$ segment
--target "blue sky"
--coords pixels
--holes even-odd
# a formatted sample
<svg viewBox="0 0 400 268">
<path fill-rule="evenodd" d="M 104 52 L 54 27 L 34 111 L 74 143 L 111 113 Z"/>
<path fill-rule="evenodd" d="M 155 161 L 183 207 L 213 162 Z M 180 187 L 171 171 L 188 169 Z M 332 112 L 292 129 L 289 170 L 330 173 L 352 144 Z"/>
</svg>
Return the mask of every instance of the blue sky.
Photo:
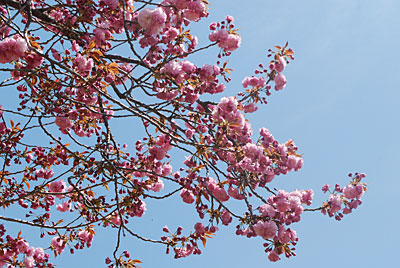
<svg viewBox="0 0 400 268">
<path fill-rule="evenodd" d="M 220 229 L 215 239 L 209 240 L 202 255 L 174 261 L 173 255 L 164 255 L 165 248 L 142 243 L 128 237 L 123 241 L 123 248 L 129 249 L 134 257 L 143 261 L 142 267 L 224 267 L 237 268 L 246 266 L 257 267 L 290 267 L 297 266 L 320 267 L 373 267 L 380 266 L 395 267 L 398 245 L 398 227 L 397 198 L 400 186 L 397 170 L 400 165 L 399 121 L 400 107 L 400 86 L 399 63 L 400 34 L 398 30 L 400 2 L 393 0 L 372 1 L 358 0 L 299 1 L 295 0 L 281 1 L 260 0 L 244 2 L 236 0 L 211 1 L 210 16 L 193 29 L 202 43 L 208 36 L 208 24 L 213 21 L 220 21 L 228 14 L 233 16 L 242 36 L 242 46 L 230 57 L 229 66 L 235 70 L 224 94 L 232 95 L 241 90 L 241 80 L 252 73 L 259 63 L 267 63 L 267 49 L 275 45 L 283 45 L 287 40 L 295 52 L 295 61 L 289 64 L 284 72 L 289 82 L 283 91 L 273 93 L 267 105 L 261 106 L 257 112 L 248 117 L 255 131 L 263 126 L 268 128 L 276 138 L 282 142 L 293 138 L 303 156 L 306 165 L 300 171 L 276 178 L 273 183 L 275 187 L 289 190 L 311 188 L 315 190 L 314 206 L 318 206 L 327 196 L 319 190 L 324 183 L 345 185 L 348 181 L 346 173 L 358 171 L 367 173 L 368 192 L 363 196 L 363 205 L 339 222 L 317 212 L 303 215 L 302 222 L 293 225 L 300 239 L 296 247 L 297 256 L 277 263 L 269 263 L 260 238 L 248 239 L 234 235 L 234 225 Z M 140 230 L 156 238 L 160 236 L 160 230 L 167 222 L 171 229 L 181 224 L 191 227 L 198 221 L 191 207 L 180 202 L 176 207 L 173 199 L 161 208 L 148 205 L 148 210 L 143 218 L 133 225 L 135 230 Z M 115 240 L 115 231 L 98 233 L 93 245 L 89 250 L 79 252 L 72 257 L 67 253 L 55 262 L 60 267 L 104 267 L 104 255 L 111 253 Z M 193 60 L 199 63 L 211 63 L 216 61 L 215 50 L 200 55 Z"/>
</svg>

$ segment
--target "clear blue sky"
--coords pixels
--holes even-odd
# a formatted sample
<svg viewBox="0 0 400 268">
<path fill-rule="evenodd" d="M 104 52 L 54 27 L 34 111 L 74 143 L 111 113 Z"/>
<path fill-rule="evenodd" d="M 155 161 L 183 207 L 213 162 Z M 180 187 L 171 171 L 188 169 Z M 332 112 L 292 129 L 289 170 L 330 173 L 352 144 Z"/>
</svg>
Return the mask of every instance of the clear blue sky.
<svg viewBox="0 0 400 268">
<path fill-rule="evenodd" d="M 240 90 L 243 77 L 251 75 L 259 63 L 267 63 L 267 49 L 275 45 L 283 45 L 287 40 L 295 52 L 295 60 L 284 71 L 289 83 L 282 92 L 275 92 L 269 99 L 269 104 L 263 106 L 249 118 L 255 131 L 262 126 L 269 128 L 275 137 L 282 142 L 293 138 L 305 160 L 304 168 L 290 175 L 278 177 L 274 182 L 276 187 L 288 190 L 313 188 L 315 192 L 314 206 L 318 206 L 326 196 L 319 190 L 323 184 L 347 183 L 347 173 L 357 171 L 367 173 L 368 192 L 364 196 L 362 206 L 339 222 L 317 212 L 304 215 L 301 222 L 293 225 L 300 239 L 297 247 L 297 256 L 277 263 L 269 263 L 260 238 L 248 239 L 234 235 L 234 225 L 220 229 L 215 239 L 209 240 L 202 255 L 174 261 L 173 255 L 164 255 L 165 248 L 154 245 L 148 245 L 127 237 L 123 244 L 136 257 L 143 261 L 142 268 L 157 267 L 195 268 L 240 267 L 338 267 L 395 267 L 399 237 L 398 197 L 400 185 L 398 170 L 400 163 L 400 145 L 398 139 L 400 128 L 399 54 L 400 42 L 400 2 L 396 0 L 368 1 L 362 0 L 304 0 L 271 1 L 267 0 L 244 1 L 234 0 L 213 0 L 210 12 L 210 16 L 195 28 L 201 42 L 207 38 L 209 22 L 221 20 L 228 14 L 233 16 L 242 36 L 242 45 L 231 57 L 229 64 L 235 71 L 225 93 L 233 95 Z M 147 214 L 134 225 L 134 230 L 142 230 L 155 238 L 160 236 L 159 230 L 167 223 L 172 228 L 181 222 L 189 227 L 198 221 L 190 206 L 179 202 L 179 206 L 166 206 L 169 210 L 153 207 L 149 202 Z M 99 232 L 91 249 L 79 252 L 72 257 L 67 253 L 55 262 L 60 267 L 104 267 L 104 254 L 111 253 L 115 242 L 115 232 L 107 233 Z M 196 58 L 196 62 L 209 63 L 215 61 L 216 50 Z M 164 215 L 162 221 L 158 213 Z"/>
</svg>

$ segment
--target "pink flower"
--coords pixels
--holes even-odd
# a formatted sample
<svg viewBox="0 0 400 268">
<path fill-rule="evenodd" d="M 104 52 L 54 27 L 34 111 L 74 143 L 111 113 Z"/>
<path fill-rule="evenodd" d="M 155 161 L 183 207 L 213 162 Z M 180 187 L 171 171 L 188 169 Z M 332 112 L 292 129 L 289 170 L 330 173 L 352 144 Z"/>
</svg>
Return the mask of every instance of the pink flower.
<svg viewBox="0 0 400 268">
<path fill-rule="evenodd" d="M 61 212 L 65 212 L 70 210 L 71 208 L 71 203 L 67 201 L 65 201 L 61 204 L 57 205 L 56 209 Z"/>
<path fill-rule="evenodd" d="M 209 178 L 209 183 L 208 181 L 207 186 L 211 193 L 217 199 L 221 202 L 224 202 L 230 199 L 224 188 L 217 185 L 216 181 L 212 178 Z"/>
<path fill-rule="evenodd" d="M 194 227 L 195 231 L 196 231 L 197 235 L 201 235 L 204 234 L 205 230 L 205 228 L 203 224 L 201 223 L 196 223 Z"/>
<path fill-rule="evenodd" d="M 43 262 L 45 257 L 45 254 L 43 248 L 38 247 L 33 250 L 33 257 L 36 261 L 37 262 Z"/>
<path fill-rule="evenodd" d="M 244 107 L 244 112 L 247 113 L 252 113 L 258 110 L 258 108 L 256 104 L 252 103 L 249 104 L 245 106 Z"/>
<path fill-rule="evenodd" d="M 281 225 L 280 224 L 278 234 L 278 238 L 281 243 L 287 243 L 291 241 L 293 242 L 297 241 L 297 235 L 296 231 L 289 229 L 285 230 L 285 228 Z"/>
<path fill-rule="evenodd" d="M 66 183 L 62 180 L 58 180 L 60 181 L 55 181 L 50 183 L 48 187 L 49 187 L 49 191 L 52 192 L 57 193 L 61 193 L 65 192 L 66 188 Z M 55 195 L 60 198 L 64 196 L 62 195 Z"/>
<path fill-rule="evenodd" d="M 185 18 L 191 21 L 196 21 L 200 20 L 201 17 L 205 17 L 207 15 L 206 8 L 205 4 L 200 0 L 194 0 L 196 1 L 189 2 L 188 5 L 188 9 L 186 9 L 184 10 L 184 14 Z"/>
<path fill-rule="evenodd" d="M 151 190 L 155 192 L 160 192 L 164 187 L 163 181 L 159 179 L 158 180 L 158 181 L 151 186 L 150 189 Z"/>
<path fill-rule="evenodd" d="M 172 166 L 170 164 L 166 164 L 166 166 L 165 164 L 162 171 L 162 175 L 164 176 L 168 176 L 172 174 Z"/>
<path fill-rule="evenodd" d="M 51 51 L 52 54 L 55 60 L 60 61 L 61 61 L 61 56 L 58 51 L 52 48 Z"/>
<path fill-rule="evenodd" d="M 225 209 L 224 209 L 221 215 L 222 224 L 227 226 L 232 222 L 232 218 L 230 213 Z"/>
<path fill-rule="evenodd" d="M 276 91 L 283 89 L 286 85 L 287 81 L 285 77 L 282 73 L 278 73 L 280 74 L 277 74 L 274 80 L 275 84 L 275 90 L 278 90 Z"/>
<path fill-rule="evenodd" d="M 78 236 L 81 242 L 84 244 L 86 243 L 88 248 L 89 247 L 90 247 L 92 243 L 93 239 L 93 235 L 89 232 L 85 230 L 83 230 L 78 233 Z"/>
<path fill-rule="evenodd" d="M 35 265 L 35 260 L 31 257 L 26 257 L 23 262 L 26 268 L 33 268 Z"/>
<path fill-rule="evenodd" d="M 229 34 L 227 30 L 221 29 L 222 30 L 215 31 L 211 33 L 210 32 L 209 39 L 210 41 L 215 42 L 219 42 L 219 41 L 227 39 L 227 38 Z"/>
<path fill-rule="evenodd" d="M 74 40 L 72 42 L 72 50 L 76 52 L 77 53 L 81 52 L 80 51 L 80 47 L 78 43 Z"/>
<path fill-rule="evenodd" d="M 26 253 L 29 247 L 29 245 L 26 241 L 20 240 L 17 243 L 17 247 L 18 251 L 22 253 Z"/>
<path fill-rule="evenodd" d="M 52 245 L 56 250 L 58 254 L 62 253 L 65 247 L 66 243 L 59 237 L 54 237 L 51 242 Z"/>
<path fill-rule="evenodd" d="M 167 154 L 167 150 L 163 147 L 153 146 L 154 147 L 150 147 L 149 150 L 150 154 L 154 156 L 157 160 L 162 160 L 165 156 Z"/>
<path fill-rule="evenodd" d="M 264 204 L 260 206 L 258 210 L 259 210 L 259 211 L 263 216 L 267 216 L 271 218 L 275 216 L 276 212 L 274 208 L 274 207 L 270 206 L 272 205 L 266 204 Z"/>
<path fill-rule="evenodd" d="M 243 194 L 239 194 L 239 192 L 238 188 L 234 187 L 231 185 L 230 187 L 229 185 L 228 191 L 228 195 L 233 198 L 239 200 L 243 200 L 244 198 Z"/>
<path fill-rule="evenodd" d="M 333 214 L 337 212 L 341 209 L 342 201 L 339 195 L 335 194 L 332 194 L 329 199 L 330 203 L 330 212 Z"/>
<path fill-rule="evenodd" d="M 78 55 L 74 60 L 74 64 L 77 70 L 78 71 L 82 74 L 87 76 L 92 69 L 94 65 L 93 63 L 93 59 L 90 58 L 88 59 L 85 57 L 79 54 Z"/>
<path fill-rule="evenodd" d="M 193 137 L 194 131 L 191 129 L 187 129 L 185 132 L 186 137 L 189 139 L 191 139 Z"/>
<path fill-rule="evenodd" d="M 275 67 L 276 71 L 281 72 L 283 71 L 286 65 L 286 60 L 282 57 L 280 57 L 279 56 L 278 61 L 279 62 L 275 63 Z"/>
<path fill-rule="evenodd" d="M 353 198 L 360 199 L 364 193 L 363 187 L 362 184 L 359 184 L 355 185 L 351 184 L 346 186 L 343 188 L 343 193 L 346 198 L 351 199 L 355 199 Z"/>
<path fill-rule="evenodd" d="M 146 203 L 144 201 L 140 200 L 140 202 L 139 200 L 140 204 L 136 209 L 134 212 L 134 216 L 138 217 L 142 217 L 146 210 Z"/>
<path fill-rule="evenodd" d="M 276 223 L 272 221 L 268 221 L 262 222 L 264 221 L 259 221 L 254 225 L 253 226 L 254 230 L 257 235 L 260 236 L 265 239 L 269 239 L 274 237 L 276 235 L 277 227 Z"/>
<path fill-rule="evenodd" d="M 190 204 L 194 202 L 194 196 L 191 191 L 190 191 L 185 188 L 181 190 L 180 195 L 182 198 L 184 202 Z"/>
<path fill-rule="evenodd" d="M 39 66 L 43 63 L 44 59 L 44 58 L 35 52 L 30 52 L 26 57 L 25 55 L 25 59 L 27 63 L 27 68 L 33 69 Z"/>
<path fill-rule="evenodd" d="M 154 35 L 152 34 L 157 34 L 161 31 L 165 24 L 167 17 L 167 16 L 162 8 L 157 8 L 153 10 L 146 8 L 139 13 L 138 17 L 138 21 L 141 27 L 143 27 L 149 34 Z"/>
<path fill-rule="evenodd" d="M 221 40 L 218 44 L 218 46 L 228 51 L 233 51 L 240 47 L 241 42 L 241 38 L 240 35 L 234 34 L 229 34 L 227 38 L 223 40 Z"/>
<path fill-rule="evenodd" d="M 312 204 L 312 200 L 314 195 L 314 191 L 312 189 L 310 190 L 300 192 L 302 193 L 301 202 L 309 206 L 310 205 Z"/>
<path fill-rule="evenodd" d="M 329 190 L 330 186 L 329 184 L 324 184 L 322 188 L 322 191 L 325 193 Z"/>
<path fill-rule="evenodd" d="M 22 37 L 15 35 L 11 38 L 8 37 L 0 41 L 0 63 L 7 63 L 12 61 L 16 61 L 24 55 L 28 48 L 25 39 L 22 38 Z"/>
<path fill-rule="evenodd" d="M 275 262 L 279 260 L 280 260 L 280 258 L 278 254 L 277 254 L 275 250 L 273 250 L 268 253 L 268 258 L 271 262 Z"/>
</svg>

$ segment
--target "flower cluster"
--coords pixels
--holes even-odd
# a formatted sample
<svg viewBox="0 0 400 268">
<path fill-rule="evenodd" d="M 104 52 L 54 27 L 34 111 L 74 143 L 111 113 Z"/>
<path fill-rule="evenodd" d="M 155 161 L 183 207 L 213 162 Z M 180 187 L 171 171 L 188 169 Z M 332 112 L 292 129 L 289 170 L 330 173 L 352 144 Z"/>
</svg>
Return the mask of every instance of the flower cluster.
<svg viewBox="0 0 400 268">
<path fill-rule="evenodd" d="M 330 191 L 330 186 L 326 183 L 322 188 L 322 192 L 330 192 L 332 193 L 326 203 L 324 203 L 321 211 L 323 214 L 327 214 L 330 218 L 334 216 L 336 220 L 341 220 L 344 214 L 349 214 L 360 205 L 362 204 L 361 198 L 366 190 L 366 184 L 360 181 L 367 176 L 363 173 L 355 173 L 354 176 L 350 172 L 349 177 L 352 178 L 349 184 L 342 188 L 337 183 L 335 186 L 333 192 Z"/>
<path fill-rule="evenodd" d="M 227 53 L 231 52 L 235 50 L 240 47 L 241 41 L 241 37 L 237 34 L 235 30 L 233 30 L 234 26 L 233 21 L 233 17 L 227 16 L 225 20 L 219 23 L 213 23 L 208 27 L 213 31 L 209 36 L 209 40 L 213 42 L 217 42 L 219 47 L 223 49 Z"/>
<path fill-rule="evenodd" d="M 8 37 L 0 41 L 0 63 L 8 63 L 14 61 L 16 61 L 25 55 L 26 50 L 27 51 L 28 47 L 26 42 L 25 39 L 17 35 L 12 36 L 14 37 Z"/>
<path fill-rule="evenodd" d="M 0 267 L 54 267 L 48 261 L 51 253 L 58 255 L 90 247 L 94 243 L 97 228 L 117 228 L 119 242 L 126 233 L 137 239 L 163 245 L 178 258 L 201 253 L 207 239 L 212 238 L 219 225 L 237 224 L 236 234 L 263 240 L 269 261 L 278 261 L 282 256 L 291 257 L 298 239 L 291 225 L 300 221 L 304 212 L 319 210 L 338 220 L 359 206 L 367 186 L 361 181 L 366 175 L 356 173 L 349 184 L 342 188 L 338 184 L 331 192 L 329 184 L 323 187 L 324 192 L 330 192 L 328 199 L 321 207 L 309 210 L 314 194 L 313 190 L 278 191 L 273 185 L 278 176 L 302 169 L 304 161 L 293 141 L 279 142 L 267 128 L 260 128 L 258 138 L 254 137 L 248 114 L 257 111 L 260 103 L 265 104 L 272 88 L 280 92 L 287 83 L 284 72 L 294 53 L 286 44 L 269 51 L 270 61 L 242 80 L 243 91 L 234 96 L 211 96 L 225 91 L 232 69 L 220 59 L 240 48 L 241 38 L 231 16 L 209 25 L 210 34 L 204 46 L 191 32 L 190 25 L 208 16 L 208 2 L 204 0 L 121 1 L 115 0 L 83 1 L 57 1 L 57 5 L 32 0 L 29 9 L 17 9 L 18 1 L 9 0 L 6 8 L 0 7 L 1 16 L 13 19 L 1 22 L 0 64 L 13 64 L 13 69 L 2 68 L 10 77 L 0 87 L 16 87 L 15 94 L 20 102 L 16 109 L 0 106 L 0 157 L 3 162 L 0 184 L 0 204 L 5 210 L 20 213 L 16 220 L 6 213 L 0 217 L 6 221 L 26 224 L 40 230 L 50 246 L 44 249 L 31 247 L 19 234 L 17 238 L 7 237 L 4 226 L 0 225 Z M 143 216 L 155 202 L 176 196 L 182 205 L 194 208 L 202 222 L 196 222 L 189 234 L 183 235 L 181 226 L 173 233 L 164 227 L 165 236 L 155 240 L 143 236 L 130 227 L 133 222 L 145 220 Z M 139 260 L 131 259 L 128 251 L 119 252 L 119 243 L 112 259 L 106 258 L 107 267 L 138 267 Z M 191 56 L 211 47 L 219 48 L 214 62 L 195 62 Z M 123 126 L 124 136 L 114 128 L 119 124 Z M 182 153 L 181 167 L 176 166 Z M 235 201 L 243 206 L 231 206 Z"/>
</svg>

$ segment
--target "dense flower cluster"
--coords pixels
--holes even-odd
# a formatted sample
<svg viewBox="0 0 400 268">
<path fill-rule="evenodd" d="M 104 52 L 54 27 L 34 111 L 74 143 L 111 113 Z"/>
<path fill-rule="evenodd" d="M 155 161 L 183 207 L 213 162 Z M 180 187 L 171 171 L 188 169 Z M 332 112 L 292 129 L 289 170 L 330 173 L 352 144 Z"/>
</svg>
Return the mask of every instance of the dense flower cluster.
<svg viewBox="0 0 400 268">
<path fill-rule="evenodd" d="M 12 61 L 16 61 L 20 58 L 24 56 L 28 48 L 25 39 L 19 36 L 15 35 L 12 37 L 8 37 L 0 41 L 0 63 L 8 63 Z"/>
<path fill-rule="evenodd" d="M 209 25 L 210 34 L 202 38 L 209 43 L 200 48 L 198 37 L 191 33 L 190 25 L 208 16 L 208 2 L 204 0 L 164 0 L 160 2 L 104 0 L 94 1 L 74 0 L 58 1 L 54 4 L 42 0 L 30 1 L 28 7 L 15 0 L 7 0 L 7 6 L 0 6 L 1 25 L 0 64 L 6 64 L 2 71 L 10 77 L 0 87 L 14 87 L 18 99 L 17 108 L 0 106 L 0 155 L 3 164 L 0 183 L 0 203 L 6 212 L 0 216 L 1 221 L 38 228 L 44 247 L 31 247 L 21 233 L 15 239 L 6 233 L 5 225 L 0 224 L 0 267 L 53 267 L 50 256 L 87 248 L 96 242 L 95 231 L 104 228 L 118 229 L 118 241 L 126 235 L 151 243 L 161 244 L 177 258 L 201 254 L 207 240 L 214 237 L 220 226 L 236 225 L 236 235 L 262 238 L 269 261 L 279 261 L 282 256 L 291 257 L 298 239 L 292 224 L 300 221 L 304 212 L 318 210 L 338 220 L 358 207 L 366 190 L 363 173 L 350 174 L 351 180 L 345 187 L 324 185 L 322 191 L 331 193 L 327 201 L 317 208 L 307 208 L 312 204 L 314 190 L 276 190 L 273 185 L 278 176 L 301 170 L 304 162 L 293 140 L 278 142 L 267 128 L 260 128 L 256 137 L 246 114 L 256 112 L 261 104 L 266 104 L 272 88 L 279 92 L 287 86 L 287 80 L 284 73 L 293 54 L 287 43 L 268 52 L 269 62 L 242 80 L 243 91 L 234 96 L 209 96 L 224 93 L 232 70 L 223 59 L 241 47 L 241 38 L 231 16 Z M 177 196 L 183 206 L 193 207 L 199 216 L 191 232 L 184 234 L 181 225 L 172 233 L 166 225 L 162 230 L 166 234 L 158 239 L 145 238 L 132 227 L 131 223 L 142 219 L 147 210 L 151 210 L 154 202 Z M 107 267 L 138 267 L 140 260 L 131 258 L 129 251 L 120 251 L 118 242 L 113 257 L 105 260 Z M 215 62 L 194 63 L 190 55 L 215 48 L 217 53 Z M 132 148 L 122 142 L 121 128 L 132 139 L 136 139 Z M 239 210 L 232 202 L 240 202 L 245 209 Z M 186 154 L 180 167 L 178 163 L 180 154 Z M 7 216 L 12 209 L 14 217 Z"/>
</svg>

